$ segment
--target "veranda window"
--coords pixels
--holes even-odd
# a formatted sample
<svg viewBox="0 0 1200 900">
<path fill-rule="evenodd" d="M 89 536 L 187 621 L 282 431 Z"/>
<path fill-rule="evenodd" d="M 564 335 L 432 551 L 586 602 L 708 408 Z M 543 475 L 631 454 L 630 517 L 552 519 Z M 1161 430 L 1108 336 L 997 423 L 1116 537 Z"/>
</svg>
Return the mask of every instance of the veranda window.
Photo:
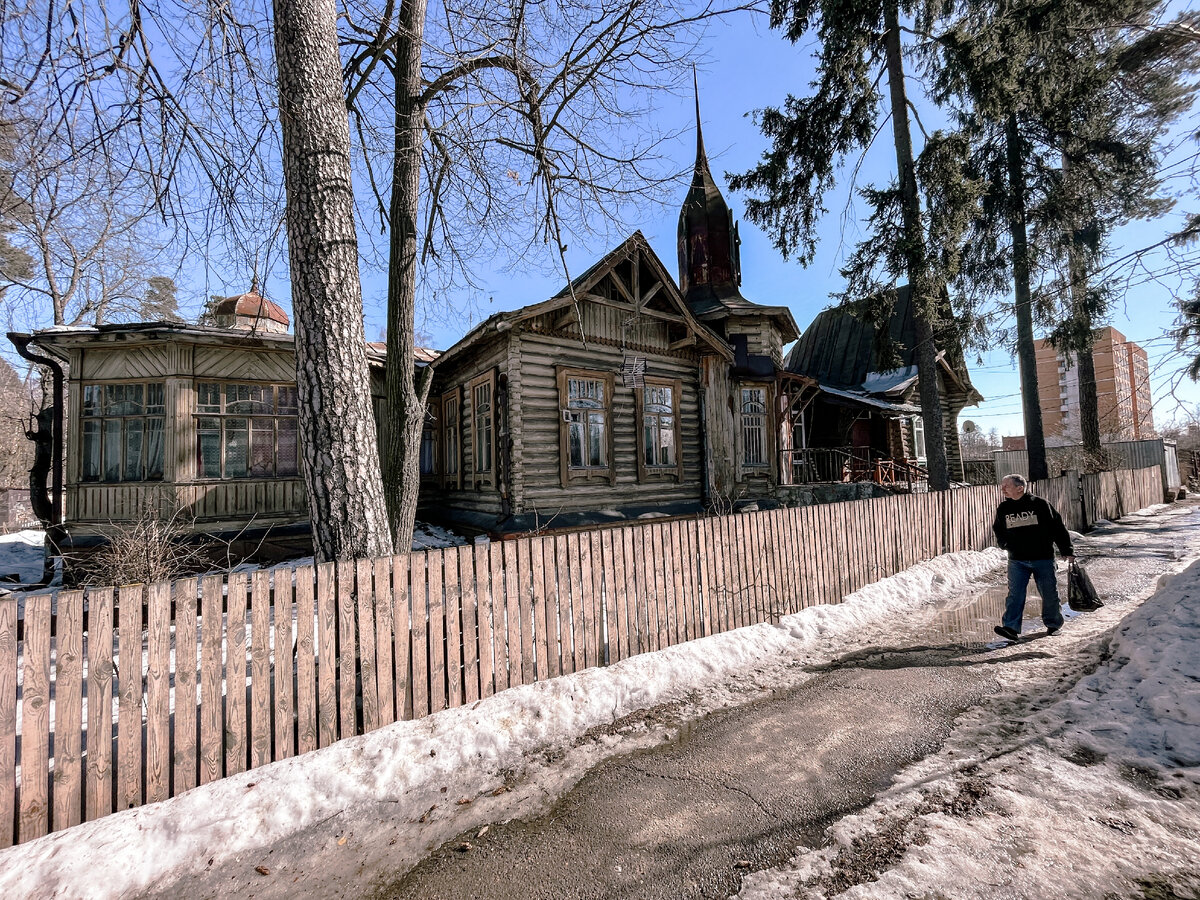
<svg viewBox="0 0 1200 900">
<path fill-rule="evenodd" d="M 235 478 L 288 476 L 298 474 L 298 401 L 295 385 L 200 382 L 196 384 L 197 396 L 197 471 L 200 478 Z"/>
<path fill-rule="evenodd" d="M 923 420 L 921 416 L 915 416 L 911 419 L 913 434 L 913 449 L 915 456 L 918 460 L 926 460 L 926 446 Z"/>
<path fill-rule="evenodd" d="M 82 481 L 109 482 L 159 480 L 163 477 L 165 410 L 165 390 L 163 382 L 94 385 L 83 385 L 82 420 L 83 450 Z"/>
<path fill-rule="evenodd" d="M 742 462 L 743 466 L 767 466 L 766 417 L 767 408 L 765 388 L 741 388 L 741 418 Z"/>
</svg>

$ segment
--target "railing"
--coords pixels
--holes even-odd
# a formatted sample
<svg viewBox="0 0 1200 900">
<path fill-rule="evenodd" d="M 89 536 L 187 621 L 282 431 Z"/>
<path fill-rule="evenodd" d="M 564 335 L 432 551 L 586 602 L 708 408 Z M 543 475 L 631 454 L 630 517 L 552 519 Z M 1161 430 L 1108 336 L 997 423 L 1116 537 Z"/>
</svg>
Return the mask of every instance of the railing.
<svg viewBox="0 0 1200 900">
<path fill-rule="evenodd" d="M 782 451 L 783 469 L 790 472 L 793 484 L 874 482 L 883 485 L 907 485 L 909 491 L 919 490 L 928 478 L 927 470 L 913 460 L 895 459 L 868 448 L 845 447 L 841 448 L 806 448 Z"/>
</svg>

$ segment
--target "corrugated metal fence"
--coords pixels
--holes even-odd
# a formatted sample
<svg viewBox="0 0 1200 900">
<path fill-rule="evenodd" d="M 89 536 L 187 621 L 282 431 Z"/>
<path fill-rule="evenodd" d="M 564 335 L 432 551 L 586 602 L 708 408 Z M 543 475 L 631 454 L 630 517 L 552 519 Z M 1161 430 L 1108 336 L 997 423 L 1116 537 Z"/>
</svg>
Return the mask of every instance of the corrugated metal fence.
<svg viewBox="0 0 1200 900">
<path fill-rule="evenodd" d="M 144 803 L 387 725 L 474 701 L 495 692 L 778 617 L 811 605 L 836 602 L 858 588 L 944 552 L 982 549 L 992 543 L 991 523 L 998 497 L 994 486 L 638 525 L 436 550 L 371 560 L 185 579 L 172 583 L 28 596 L 19 641 L 16 599 L 0 600 L 0 847 Z M 1080 494 L 1076 478 L 1053 479 L 1036 487 L 1077 530 L 1087 514 L 1112 518 L 1161 500 L 1158 468 L 1096 475 Z"/>
</svg>

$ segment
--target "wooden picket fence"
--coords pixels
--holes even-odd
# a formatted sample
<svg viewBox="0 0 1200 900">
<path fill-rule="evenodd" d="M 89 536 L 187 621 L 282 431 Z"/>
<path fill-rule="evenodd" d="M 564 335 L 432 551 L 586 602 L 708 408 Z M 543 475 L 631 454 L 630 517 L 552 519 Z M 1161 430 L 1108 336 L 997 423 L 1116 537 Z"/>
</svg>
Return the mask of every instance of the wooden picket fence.
<svg viewBox="0 0 1200 900">
<path fill-rule="evenodd" d="M 0 848 L 141 804 L 166 799 L 196 786 L 407 719 L 474 702 L 493 693 L 782 616 L 811 605 L 837 602 L 850 592 L 944 552 L 989 547 L 998 489 L 990 486 L 726 516 L 656 522 L 426 551 L 378 559 L 189 578 L 171 583 L 27 596 L 19 641 L 16 599 L 0 600 Z M 1110 518 L 1162 500 L 1157 467 L 1099 480 L 1094 507 Z M 1037 486 L 1079 528 L 1085 503 L 1070 477 Z"/>
</svg>

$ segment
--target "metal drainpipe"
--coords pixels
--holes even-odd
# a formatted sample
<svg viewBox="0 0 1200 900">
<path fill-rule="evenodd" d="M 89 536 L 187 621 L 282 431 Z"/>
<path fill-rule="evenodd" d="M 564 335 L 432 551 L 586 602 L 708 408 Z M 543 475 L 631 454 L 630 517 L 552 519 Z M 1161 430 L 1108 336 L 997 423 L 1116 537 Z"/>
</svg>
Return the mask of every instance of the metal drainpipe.
<svg viewBox="0 0 1200 900">
<path fill-rule="evenodd" d="M 59 547 L 63 533 L 63 466 L 62 445 L 63 441 L 64 375 L 61 365 L 52 358 L 30 351 L 29 346 L 34 340 L 33 336 L 9 332 L 7 336 L 21 356 L 32 363 L 43 365 L 50 369 L 53 375 L 52 401 L 54 412 L 52 427 L 51 480 L 51 499 L 52 521 L 46 531 L 46 538 L 56 556 L 60 553 Z M 53 576 L 53 567 L 48 567 L 44 572 L 40 584 L 47 584 Z"/>
</svg>

